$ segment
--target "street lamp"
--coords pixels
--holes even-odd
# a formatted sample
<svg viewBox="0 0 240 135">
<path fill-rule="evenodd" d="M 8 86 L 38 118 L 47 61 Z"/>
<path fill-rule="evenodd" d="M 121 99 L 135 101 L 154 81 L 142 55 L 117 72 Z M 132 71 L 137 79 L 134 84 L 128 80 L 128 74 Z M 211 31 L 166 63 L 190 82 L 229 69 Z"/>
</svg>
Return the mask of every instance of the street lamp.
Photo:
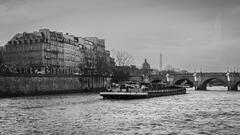
<svg viewBox="0 0 240 135">
<path fill-rule="evenodd" d="M 195 87 L 196 90 L 196 86 L 198 82 L 197 74 L 196 71 L 193 75 L 194 79 Z"/>
</svg>

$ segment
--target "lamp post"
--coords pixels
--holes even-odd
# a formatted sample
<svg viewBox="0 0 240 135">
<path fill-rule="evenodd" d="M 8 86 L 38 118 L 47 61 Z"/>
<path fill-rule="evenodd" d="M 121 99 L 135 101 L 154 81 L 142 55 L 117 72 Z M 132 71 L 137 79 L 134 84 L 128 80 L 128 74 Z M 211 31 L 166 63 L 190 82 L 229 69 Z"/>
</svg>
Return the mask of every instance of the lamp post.
<svg viewBox="0 0 240 135">
<path fill-rule="evenodd" d="M 170 74 L 168 72 L 166 75 L 167 85 L 169 86 L 171 81 L 174 81 L 172 80 L 174 79 L 170 78 Z"/>
<path fill-rule="evenodd" d="M 197 88 L 198 80 L 196 71 L 193 75 L 194 79 L 194 83 L 195 87 L 194 85 L 196 91 Z"/>
</svg>

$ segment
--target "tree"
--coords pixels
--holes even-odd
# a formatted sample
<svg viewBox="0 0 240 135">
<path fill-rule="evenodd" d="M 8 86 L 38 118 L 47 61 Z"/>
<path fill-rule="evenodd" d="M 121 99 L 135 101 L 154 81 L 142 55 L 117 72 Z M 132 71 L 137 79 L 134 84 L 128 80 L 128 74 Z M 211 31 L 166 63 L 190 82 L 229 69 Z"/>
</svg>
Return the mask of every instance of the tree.
<svg viewBox="0 0 240 135">
<path fill-rule="evenodd" d="M 102 57 L 98 56 L 96 58 L 97 63 L 96 61 L 96 65 L 97 73 L 101 75 L 107 75 L 111 74 L 112 66 L 111 68 L 110 63 L 107 62 L 107 58 L 106 57 Z"/>
<path fill-rule="evenodd" d="M 113 82 L 118 82 L 125 81 L 129 80 L 130 74 L 130 65 L 133 65 L 134 61 L 134 60 L 133 56 L 128 53 L 129 52 L 123 51 L 113 51 L 114 56 L 116 65 L 118 65 L 114 68 L 113 73 Z"/>
<path fill-rule="evenodd" d="M 125 66 L 116 66 L 113 70 L 113 82 L 118 83 L 124 81 L 128 81 L 130 76 L 129 68 L 131 67 Z"/>
<path fill-rule="evenodd" d="M 114 55 L 117 67 L 118 66 L 128 66 L 133 65 L 134 61 L 134 57 L 127 52 L 125 51 L 117 51 L 115 52 L 114 50 Z"/>
</svg>

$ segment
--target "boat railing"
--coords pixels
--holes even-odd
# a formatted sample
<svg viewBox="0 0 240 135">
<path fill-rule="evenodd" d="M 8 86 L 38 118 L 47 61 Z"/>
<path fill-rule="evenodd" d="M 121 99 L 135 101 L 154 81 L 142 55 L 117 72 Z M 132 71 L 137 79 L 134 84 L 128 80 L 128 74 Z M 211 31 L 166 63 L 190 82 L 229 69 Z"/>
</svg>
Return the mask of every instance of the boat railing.
<svg viewBox="0 0 240 135">
<path fill-rule="evenodd" d="M 113 87 L 108 91 L 111 92 L 119 92 L 134 93 L 140 93 L 147 92 L 156 93 L 160 92 L 158 93 L 165 92 L 173 92 L 181 90 L 179 89 L 183 89 L 182 87 L 178 87 L 174 86 L 168 87 L 163 86 L 159 87 L 146 87 L 142 88 L 134 86 L 128 86 L 126 87 Z M 156 84 L 155 86 L 157 86 Z"/>
</svg>

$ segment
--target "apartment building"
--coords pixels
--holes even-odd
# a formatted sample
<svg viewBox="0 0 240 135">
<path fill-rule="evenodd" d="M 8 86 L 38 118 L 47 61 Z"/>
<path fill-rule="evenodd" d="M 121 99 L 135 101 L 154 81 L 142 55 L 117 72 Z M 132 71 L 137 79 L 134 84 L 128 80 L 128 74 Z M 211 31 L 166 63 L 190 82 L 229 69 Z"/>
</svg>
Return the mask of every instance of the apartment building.
<svg viewBox="0 0 240 135">
<path fill-rule="evenodd" d="M 58 74 L 71 74 L 79 71 L 78 66 L 80 62 L 80 55 L 81 51 L 78 51 L 82 48 L 78 44 L 74 39 L 73 36 L 69 36 L 68 34 L 64 34 L 60 32 L 51 31 L 47 29 L 40 29 L 38 32 L 28 33 L 25 32 L 16 34 L 5 46 L 6 48 L 5 59 L 5 63 L 14 70 L 21 73 L 33 73 L 37 72 L 45 74 L 47 73 Z"/>
<path fill-rule="evenodd" d="M 114 64 L 114 59 L 110 57 L 110 52 L 105 49 L 105 40 L 94 37 L 87 37 L 85 38 L 79 37 L 66 33 L 51 31 L 48 29 L 39 29 L 41 30 L 30 33 L 25 32 L 16 34 L 5 46 L 6 50 L 4 57 L 5 63 L 12 71 L 23 74 L 27 73 L 52 74 L 66 75 L 77 74 L 87 74 L 89 75 L 96 74 L 97 62 L 98 57 L 104 58 L 108 63 Z"/>
</svg>

